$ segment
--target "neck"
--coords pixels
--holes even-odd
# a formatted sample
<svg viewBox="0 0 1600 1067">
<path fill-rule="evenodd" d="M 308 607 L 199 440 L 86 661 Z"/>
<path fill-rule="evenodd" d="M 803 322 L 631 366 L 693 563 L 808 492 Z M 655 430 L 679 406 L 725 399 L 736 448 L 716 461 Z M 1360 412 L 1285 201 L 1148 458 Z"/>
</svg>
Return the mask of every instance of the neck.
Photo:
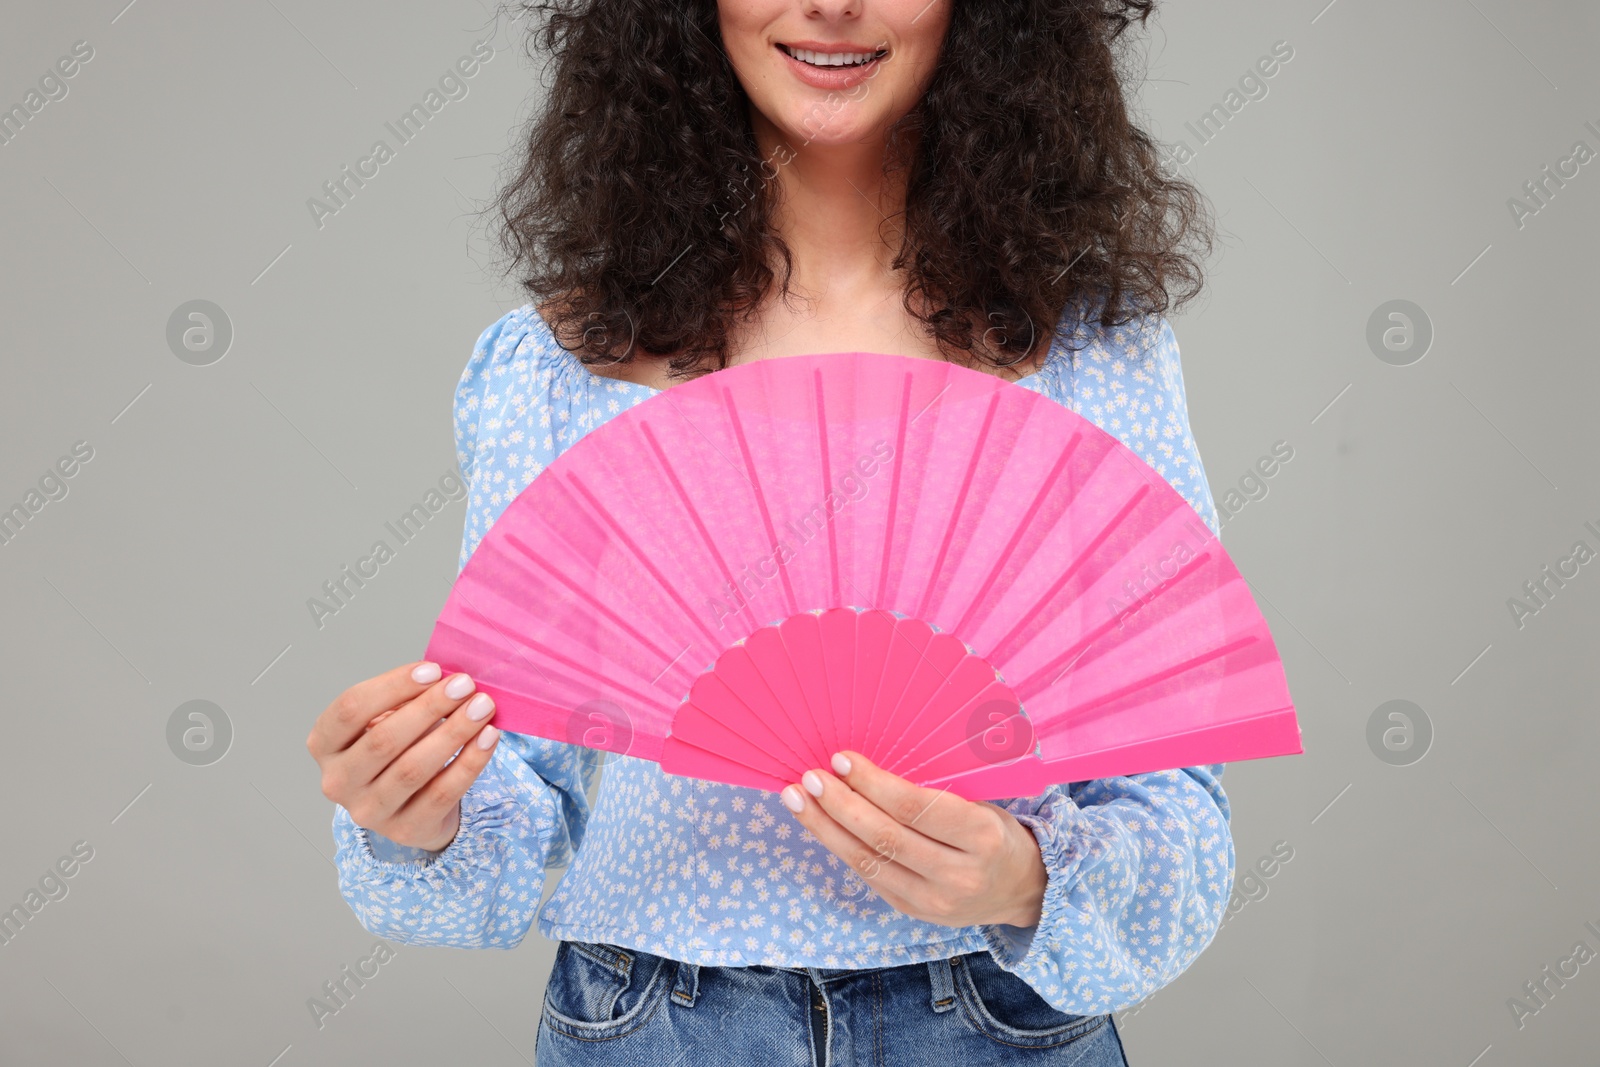
<svg viewBox="0 0 1600 1067">
<path fill-rule="evenodd" d="M 886 139 L 882 134 L 858 143 L 794 145 L 758 114 L 753 117 L 762 158 L 773 160 L 775 201 L 773 227 L 791 252 L 793 290 L 830 305 L 848 305 L 881 299 L 886 292 L 898 293 L 902 287 L 891 265 L 904 237 L 902 221 L 906 192 L 906 171 L 900 167 L 885 175 Z"/>
</svg>

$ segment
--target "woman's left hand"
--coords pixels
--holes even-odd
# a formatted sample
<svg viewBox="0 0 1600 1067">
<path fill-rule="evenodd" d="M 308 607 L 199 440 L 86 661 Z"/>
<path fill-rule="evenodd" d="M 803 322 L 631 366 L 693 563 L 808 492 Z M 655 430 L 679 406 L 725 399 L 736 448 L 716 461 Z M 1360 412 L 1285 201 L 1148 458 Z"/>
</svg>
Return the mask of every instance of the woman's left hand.
<svg viewBox="0 0 1600 1067">
<path fill-rule="evenodd" d="M 998 923 L 1027 928 L 1039 923 L 1047 876 L 1037 841 L 1028 827 L 994 803 L 970 801 L 945 791 L 922 787 L 880 768 L 855 751 L 846 751 L 833 756 L 834 772 L 807 770 L 800 785 L 787 785 L 780 796 L 801 824 L 873 887 L 890 905 L 913 918 L 952 927 Z"/>
</svg>

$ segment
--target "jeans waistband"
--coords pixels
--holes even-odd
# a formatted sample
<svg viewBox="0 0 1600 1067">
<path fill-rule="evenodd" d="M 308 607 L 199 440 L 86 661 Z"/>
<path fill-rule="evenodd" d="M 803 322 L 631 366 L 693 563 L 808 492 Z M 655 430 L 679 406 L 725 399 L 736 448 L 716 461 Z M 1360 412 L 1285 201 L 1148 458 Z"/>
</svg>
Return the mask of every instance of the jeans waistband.
<svg viewBox="0 0 1600 1067">
<path fill-rule="evenodd" d="M 949 957 L 925 961 L 930 987 L 930 1007 L 935 1012 L 943 1012 L 953 1007 L 956 999 L 952 961 Z M 700 965 L 676 960 L 676 974 L 671 997 L 677 1003 L 686 1007 L 693 1007 L 698 996 Z M 776 967 L 772 969 L 806 976 L 820 988 L 830 983 L 862 972 L 846 969 L 830 969 L 807 967 Z"/>
</svg>

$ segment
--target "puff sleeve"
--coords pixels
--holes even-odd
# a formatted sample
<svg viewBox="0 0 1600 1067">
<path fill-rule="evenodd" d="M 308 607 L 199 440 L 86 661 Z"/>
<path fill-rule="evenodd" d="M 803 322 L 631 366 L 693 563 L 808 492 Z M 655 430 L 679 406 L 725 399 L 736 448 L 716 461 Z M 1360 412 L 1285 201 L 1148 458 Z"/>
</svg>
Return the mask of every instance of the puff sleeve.
<svg viewBox="0 0 1600 1067">
<path fill-rule="evenodd" d="M 587 793 L 600 762 L 600 752 L 505 731 L 490 760 L 461 801 L 461 826 L 453 842 L 439 853 L 402 846 L 355 824 L 344 807 L 335 805 L 333 825 L 340 892 L 366 931 L 398 942 L 478 948 L 514 948 L 527 934 L 541 901 L 546 868 L 566 864 L 580 844 L 589 812 Z M 506 493 L 487 472 L 507 403 L 527 400 L 515 392 L 530 380 L 516 368 L 527 330 L 525 312 L 514 310 L 481 333 L 455 390 L 453 418 L 458 465 L 468 488 L 468 513 L 457 569 L 463 568 L 499 509 L 490 505 Z"/>
<path fill-rule="evenodd" d="M 1026 980 L 1051 1006 L 1070 1014 L 1099 1014 L 1127 1008 L 1178 977 L 1215 938 L 1231 890 L 1235 859 L 1228 800 L 1220 783 L 1225 765 L 1213 764 L 1054 786 L 1038 797 L 1011 799 L 1000 804 L 1035 834 L 1046 867 L 1047 883 L 1039 924 L 1026 929 L 1000 924 L 980 926 L 991 954 L 1000 966 Z M 1133 372 L 1132 387 L 1096 388 L 1096 383 L 1119 382 L 1123 376 L 1096 374 L 1096 363 L 1128 358 L 1121 345 L 1093 346 L 1078 372 L 1081 413 L 1129 445 L 1174 486 L 1214 531 L 1220 530 L 1216 511 L 1190 427 L 1178 348 L 1170 324 L 1157 316 L 1132 341 L 1150 352 L 1149 369 Z"/>
</svg>

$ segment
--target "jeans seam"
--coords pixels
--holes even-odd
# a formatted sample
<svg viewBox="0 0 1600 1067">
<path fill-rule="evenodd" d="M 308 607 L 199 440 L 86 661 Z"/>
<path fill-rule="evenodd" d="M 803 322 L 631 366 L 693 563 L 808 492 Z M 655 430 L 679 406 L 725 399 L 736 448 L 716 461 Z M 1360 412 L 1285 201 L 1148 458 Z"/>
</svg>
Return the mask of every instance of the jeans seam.
<svg viewBox="0 0 1600 1067">
<path fill-rule="evenodd" d="M 956 983 L 962 1010 L 970 1025 L 986 1038 L 1009 1047 L 1026 1048 L 1042 1048 L 1057 1047 L 1077 1041 L 1102 1027 L 1110 1016 L 1104 1015 L 1084 1018 L 1081 1022 L 1065 1024 L 1052 1030 L 1030 1032 L 1009 1026 L 993 1016 L 984 1002 L 972 975 L 964 966 L 956 976 Z"/>
<path fill-rule="evenodd" d="M 617 1039 L 635 1033 L 653 1019 L 663 1004 L 668 1002 L 666 966 L 657 967 L 641 997 L 640 1003 L 621 1018 L 608 1020 L 602 1023 L 593 1023 L 571 1018 L 555 1010 L 550 1004 L 550 989 L 546 988 L 540 1023 L 554 1032 L 573 1039 L 593 1043 Z M 609 1002 L 613 1007 L 622 990 L 618 989 Z"/>
</svg>

